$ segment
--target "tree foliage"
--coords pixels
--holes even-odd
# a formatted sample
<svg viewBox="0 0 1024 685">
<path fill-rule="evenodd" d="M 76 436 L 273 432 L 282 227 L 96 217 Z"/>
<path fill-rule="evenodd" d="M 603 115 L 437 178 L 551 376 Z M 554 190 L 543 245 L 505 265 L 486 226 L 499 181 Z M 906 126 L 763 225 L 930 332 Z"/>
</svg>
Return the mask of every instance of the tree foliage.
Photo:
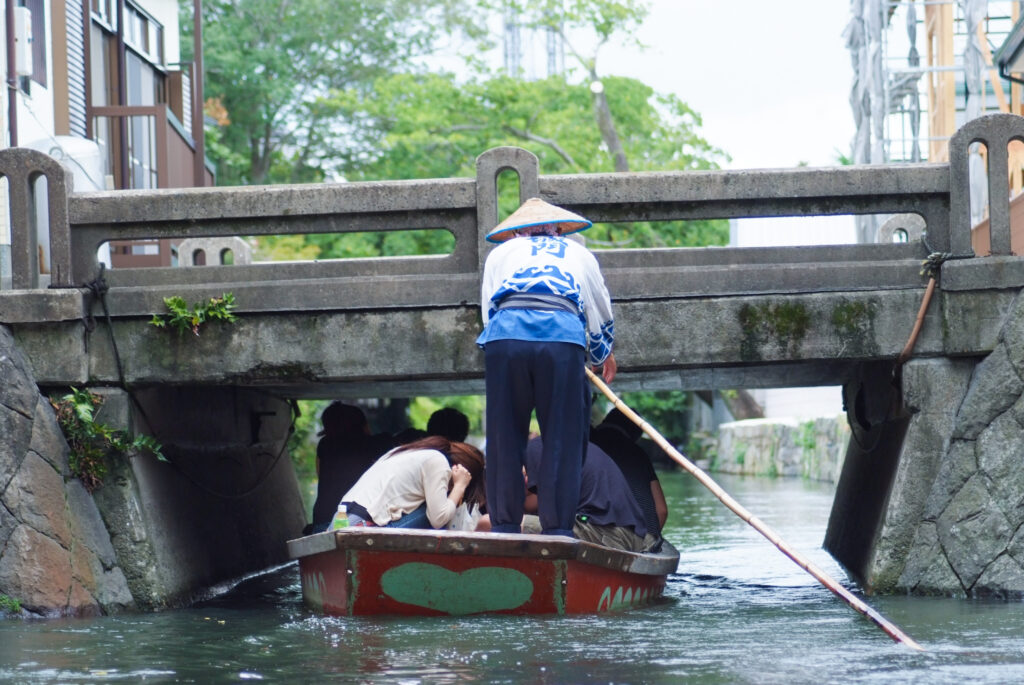
<svg viewBox="0 0 1024 685">
<path fill-rule="evenodd" d="M 630 171 L 629 159 L 623 145 L 616 120 L 610 110 L 609 99 L 599 74 L 597 64 L 599 50 L 617 34 L 622 35 L 624 40 L 638 45 L 633 33 L 648 14 L 647 3 L 639 0 L 485 0 L 493 8 L 503 7 L 514 12 L 520 25 L 536 29 L 544 29 L 560 37 L 588 82 L 593 116 L 605 147 L 614 161 L 614 171 Z M 590 50 L 583 49 L 582 44 L 588 37 L 592 42 Z"/>
<path fill-rule="evenodd" d="M 372 91 L 337 93 L 334 100 L 347 116 L 367 123 L 350 148 L 342 152 L 341 168 L 350 180 L 371 180 L 391 178 L 429 178 L 473 175 L 476 155 L 492 147 L 515 144 L 537 154 L 542 174 L 614 172 L 615 163 L 590 115 L 590 92 L 586 84 L 570 83 L 563 75 L 534 81 L 504 76 L 460 82 L 453 74 L 436 73 L 419 76 L 401 73 L 380 79 Z M 704 170 L 718 168 L 718 162 L 727 158 L 698 134 L 700 116 L 674 95 L 662 95 L 636 79 L 609 76 L 603 83 L 615 118 L 624 134 L 620 139 L 634 170 Z M 725 221 L 696 221 L 597 226 L 585 235 L 595 246 L 691 246 L 724 244 L 729 236 Z"/>
<path fill-rule="evenodd" d="M 329 92 L 341 89 L 361 91 L 371 87 L 377 78 L 407 68 L 411 60 L 430 52 L 449 31 L 479 37 L 471 4 L 458 0 L 376 0 L 367 3 L 354 0 L 207 0 L 203 7 L 203 33 L 206 99 L 217 98 L 230 123 L 216 134 L 211 152 L 216 156 L 218 180 L 221 185 L 319 181 L 331 170 L 333 150 L 357 123 L 340 120 L 320 104 Z M 181 2 L 181 16 L 191 18 L 191 2 Z M 187 60 L 191 41 L 181 42 Z M 192 22 L 181 21 L 187 37 Z"/>
<path fill-rule="evenodd" d="M 672 445 L 679 447 L 685 445 L 689 438 L 692 409 L 691 405 L 692 399 L 690 393 L 678 391 L 625 392 L 620 395 L 620 399 L 646 421 L 656 428 Z M 592 417 L 595 426 L 614 406 L 602 397 L 595 398 Z"/>
</svg>

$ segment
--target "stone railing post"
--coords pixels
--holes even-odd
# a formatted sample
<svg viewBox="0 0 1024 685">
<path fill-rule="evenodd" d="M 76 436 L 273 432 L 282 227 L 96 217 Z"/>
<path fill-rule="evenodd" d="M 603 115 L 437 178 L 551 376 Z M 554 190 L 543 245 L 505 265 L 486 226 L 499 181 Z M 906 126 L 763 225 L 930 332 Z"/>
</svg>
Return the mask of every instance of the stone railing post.
<svg viewBox="0 0 1024 685">
<path fill-rule="evenodd" d="M 972 255 L 969 156 L 969 146 L 975 143 L 985 144 L 987 150 L 990 242 L 991 255 L 1011 255 L 1010 238 L 1008 144 L 1014 140 L 1024 142 L 1024 117 L 1010 114 L 998 113 L 977 118 L 963 125 L 949 141 L 951 215 L 949 249 L 955 255 Z"/>
<path fill-rule="evenodd" d="M 537 157 L 529 151 L 518 147 L 507 146 L 489 149 L 476 159 L 477 176 L 476 181 L 477 222 L 479 245 L 479 262 L 482 268 L 489 246 L 484 239 L 485 234 L 498 224 L 498 209 L 497 186 L 498 177 L 502 171 L 511 170 L 517 173 L 519 178 L 519 195 L 520 203 L 532 197 L 539 197 L 539 162 Z"/>
<path fill-rule="evenodd" d="M 44 153 L 26 148 L 11 148 L 0 151 L 0 173 L 8 182 L 11 228 L 12 289 L 37 289 L 40 284 L 39 273 L 38 219 L 33 202 L 32 186 L 40 176 L 45 176 L 47 183 L 47 202 L 51 275 L 51 285 L 66 286 L 71 284 L 71 270 L 70 233 L 67 198 L 72 190 L 73 179 L 57 161 Z"/>
</svg>

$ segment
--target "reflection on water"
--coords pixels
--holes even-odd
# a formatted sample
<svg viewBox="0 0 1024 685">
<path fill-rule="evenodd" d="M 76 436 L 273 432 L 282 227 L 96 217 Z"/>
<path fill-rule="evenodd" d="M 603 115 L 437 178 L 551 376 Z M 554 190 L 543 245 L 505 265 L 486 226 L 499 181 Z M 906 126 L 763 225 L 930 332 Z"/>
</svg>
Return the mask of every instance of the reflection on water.
<svg viewBox="0 0 1024 685">
<path fill-rule="evenodd" d="M 238 681 L 408 683 L 608 683 L 907 683 L 1006 683 L 1024 680 L 1024 604 L 901 597 L 867 599 L 870 604 L 928 649 L 923 655 L 901 647 L 810 577 L 684 473 L 664 474 L 663 484 L 672 509 L 666 534 L 681 551 L 680 571 L 670 578 L 664 602 L 612 615 L 581 617 L 489 617 L 346 619 L 319 617 L 303 607 L 294 564 L 241 584 L 223 596 L 186 610 L 85 620 L 0 621 L 0 681 L 20 683 L 171 682 L 217 683 Z M 831 488 L 818 484 L 720 476 L 718 482 L 790 544 L 843 584 L 846 576 L 820 547 L 831 504 Z"/>
</svg>

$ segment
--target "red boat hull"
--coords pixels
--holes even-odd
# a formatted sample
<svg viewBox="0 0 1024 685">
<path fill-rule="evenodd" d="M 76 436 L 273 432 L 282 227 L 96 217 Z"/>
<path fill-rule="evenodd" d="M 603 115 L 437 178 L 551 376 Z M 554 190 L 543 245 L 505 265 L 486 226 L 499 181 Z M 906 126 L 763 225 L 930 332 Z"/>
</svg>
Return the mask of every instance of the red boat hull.
<svg viewBox="0 0 1024 685">
<path fill-rule="evenodd" d="M 530 614 L 575 614 L 613 611 L 650 602 L 663 594 L 667 574 L 675 570 L 679 554 L 670 546 L 659 555 L 639 555 L 605 548 L 564 537 L 437 531 L 410 531 L 369 528 L 324 533 L 289 542 L 293 558 L 298 558 L 304 599 L 309 606 L 330 615 L 463 615 L 487 613 Z"/>
</svg>

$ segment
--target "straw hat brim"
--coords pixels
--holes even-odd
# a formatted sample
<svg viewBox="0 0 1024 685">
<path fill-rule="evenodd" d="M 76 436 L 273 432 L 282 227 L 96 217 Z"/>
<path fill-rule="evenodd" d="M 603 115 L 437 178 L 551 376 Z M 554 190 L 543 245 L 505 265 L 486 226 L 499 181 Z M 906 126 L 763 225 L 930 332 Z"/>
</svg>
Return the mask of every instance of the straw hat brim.
<svg viewBox="0 0 1024 685">
<path fill-rule="evenodd" d="M 530 198 L 525 202 L 512 214 L 499 224 L 484 237 L 487 241 L 497 243 L 506 241 L 514 236 L 515 231 L 528 227 L 542 225 L 555 224 L 559 235 L 567 235 L 584 230 L 592 226 L 592 222 L 570 211 L 546 202 L 538 198 Z"/>
</svg>

